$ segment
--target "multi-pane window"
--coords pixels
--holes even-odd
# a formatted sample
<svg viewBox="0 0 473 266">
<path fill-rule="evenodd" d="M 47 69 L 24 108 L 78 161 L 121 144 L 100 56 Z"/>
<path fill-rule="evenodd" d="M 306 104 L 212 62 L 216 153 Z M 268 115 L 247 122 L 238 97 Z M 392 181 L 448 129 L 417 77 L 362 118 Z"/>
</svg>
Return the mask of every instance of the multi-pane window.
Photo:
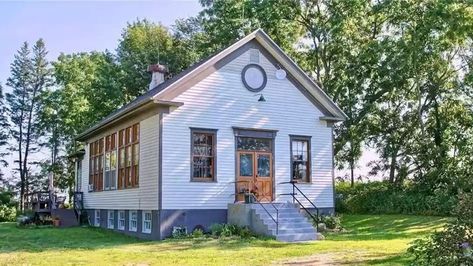
<svg viewBox="0 0 473 266">
<path fill-rule="evenodd" d="M 311 170 L 310 147 L 310 137 L 300 136 L 291 136 L 291 165 L 292 173 L 291 180 L 299 182 L 310 182 L 311 174 L 310 176 Z"/>
<path fill-rule="evenodd" d="M 103 138 L 89 144 L 90 154 L 89 185 L 92 187 L 88 190 L 99 191 L 103 191 L 103 167 L 104 145 L 104 140 Z"/>
<path fill-rule="evenodd" d="M 216 130 L 208 130 L 192 129 L 191 134 L 191 168 L 191 180 L 196 181 L 214 181 L 216 177 Z"/>
<path fill-rule="evenodd" d="M 94 225 L 98 227 L 100 226 L 100 210 L 95 210 Z"/>
<path fill-rule="evenodd" d="M 107 227 L 110 229 L 114 229 L 114 212 L 113 210 L 109 210 L 108 213 L 108 220 Z"/>
<path fill-rule="evenodd" d="M 125 211 L 118 211 L 118 229 L 121 230 L 125 230 Z"/>
<path fill-rule="evenodd" d="M 142 228 L 142 232 L 145 233 L 151 233 L 152 223 L 152 216 L 151 211 L 143 211 Z"/>
<path fill-rule="evenodd" d="M 139 183 L 139 124 L 136 124 L 127 128 L 120 130 L 118 136 L 119 139 L 118 144 L 119 150 L 118 154 L 119 158 L 118 187 L 120 189 L 126 188 L 137 187 Z"/>
<path fill-rule="evenodd" d="M 136 232 L 137 230 L 137 211 L 130 211 L 129 216 L 129 231 Z"/>
<path fill-rule="evenodd" d="M 117 156 L 116 133 L 111 134 L 105 137 L 105 184 L 104 189 L 107 190 L 116 189 L 116 178 L 117 160 Z"/>
</svg>

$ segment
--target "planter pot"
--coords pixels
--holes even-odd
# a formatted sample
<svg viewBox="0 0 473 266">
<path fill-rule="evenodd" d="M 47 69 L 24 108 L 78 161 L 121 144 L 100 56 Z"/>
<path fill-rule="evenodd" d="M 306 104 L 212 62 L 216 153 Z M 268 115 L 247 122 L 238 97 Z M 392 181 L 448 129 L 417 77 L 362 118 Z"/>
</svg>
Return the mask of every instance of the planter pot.
<svg viewBox="0 0 473 266">
<path fill-rule="evenodd" d="M 253 203 L 255 202 L 253 197 L 249 194 L 245 194 L 245 203 L 248 204 Z"/>
<path fill-rule="evenodd" d="M 54 228 L 55 227 L 59 227 L 60 225 L 60 220 L 54 220 L 52 221 L 53 223 Z"/>
</svg>

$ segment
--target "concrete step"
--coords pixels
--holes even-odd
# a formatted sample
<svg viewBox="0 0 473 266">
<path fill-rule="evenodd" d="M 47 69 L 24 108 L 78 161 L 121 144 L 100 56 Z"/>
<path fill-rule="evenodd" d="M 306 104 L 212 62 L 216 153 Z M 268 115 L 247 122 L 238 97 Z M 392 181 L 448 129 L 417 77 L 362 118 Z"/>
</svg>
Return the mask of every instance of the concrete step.
<svg viewBox="0 0 473 266">
<path fill-rule="evenodd" d="M 305 233 L 290 233 L 286 234 L 280 234 L 276 236 L 276 239 L 283 242 L 292 242 L 307 241 L 316 240 L 316 235 L 315 233 L 311 234 Z"/>
<path fill-rule="evenodd" d="M 306 234 L 316 234 L 316 230 L 313 228 L 293 228 L 283 229 L 279 228 L 279 230 L 277 230 L 274 227 L 273 229 L 269 229 L 275 234 L 277 233 L 275 232 L 278 231 L 279 236 L 280 235 L 291 234 L 297 234 L 301 233 Z"/>
</svg>

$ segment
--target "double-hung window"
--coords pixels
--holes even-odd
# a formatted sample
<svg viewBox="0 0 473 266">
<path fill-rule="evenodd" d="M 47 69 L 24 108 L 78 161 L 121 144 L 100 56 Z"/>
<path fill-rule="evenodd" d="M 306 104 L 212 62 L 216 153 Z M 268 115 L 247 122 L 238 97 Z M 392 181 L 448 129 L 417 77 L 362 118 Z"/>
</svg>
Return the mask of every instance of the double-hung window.
<svg viewBox="0 0 473 266">
<path fill-rule="evenodd" d="M 117 228 L 120 230 L 125 230 L 125 211 L 118 211 L 118 224 Z"/>
<path fill-rule="evenodd" d="M 143 211 L 142 224 L 142 232 L 145 233 L 151 233 L 152 225 L 152 215 L 151 211 Z"/>
<path fill-rule="evenodd" d="M 116 188 L 116 176 L 117 160 L 117 156 L 116 133 L 111 134 L 105 137 L 105 183 L 104 190 L 111 190 Z"/>
<path fill-rule="evenodd" d="M 311 154 L 310 152 L 311 148 L 310 144 L 311 140 L 311 137 L 305 136 L 290 136 L 291 146 L 291 180 L 302 183 L 307 183 L 311 182 Z"/>
<path fill-rule="evenodd" d="M 191 128 L 191 181 L 216 181 L 216 130 L 208 129 L 197 129 Z"/>
<path fill-rule="evenodd" d="M 94 225 L 98 227 L 100 227 L 100 210 L 95 210 Z"/>
<path fill-rule="evenodd" d="M 88 190 L 99 191 L 103 191 L 103 166 L 104 144 L 104 139 L 102 138 L 94 142 L 89 145 L 90 154 L 89 185 L 92 189 Z"/>
<path fill-rule="evenodd" d="M 129 214 L 129 231 L 136 232 L 137 230 L 137 215 L 137 211 L 130 211 Z"/>
<path fill-rule="evenodd" d="M 109 210 L 108 213 L 108 220 L 107 227 L 110 229 L 114 229 L 114 212 L 113 210 Z"/>
<path fill-rule="evenodd" d="M 118 135 L 119 139 L 118 144 L 119 153 L 118 154 L 119 158 L 118 187 L 120 189 L 138 187 L 139 181 L 139 124 L 136 124 L 127 128 L 120 130 Z"/>
</svg>

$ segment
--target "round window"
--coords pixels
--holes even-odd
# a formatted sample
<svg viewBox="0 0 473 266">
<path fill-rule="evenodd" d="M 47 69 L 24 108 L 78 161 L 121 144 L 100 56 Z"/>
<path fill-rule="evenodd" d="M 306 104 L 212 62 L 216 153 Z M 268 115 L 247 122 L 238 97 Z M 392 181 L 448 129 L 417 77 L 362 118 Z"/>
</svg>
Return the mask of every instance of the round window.
<svg viewBox="0 0 473 266">
<path fill-rule="evenodd" d="M 242 72 L 242 79 L 243 83 L 248 90 L 254 92 L 258 92 L 264 89 L 265 86 L 267 81 L 267 77 L 265 72 L 263 68 L 260 66 L 256 64 L 250 64 L 245 67 Z"/>
</svg>

